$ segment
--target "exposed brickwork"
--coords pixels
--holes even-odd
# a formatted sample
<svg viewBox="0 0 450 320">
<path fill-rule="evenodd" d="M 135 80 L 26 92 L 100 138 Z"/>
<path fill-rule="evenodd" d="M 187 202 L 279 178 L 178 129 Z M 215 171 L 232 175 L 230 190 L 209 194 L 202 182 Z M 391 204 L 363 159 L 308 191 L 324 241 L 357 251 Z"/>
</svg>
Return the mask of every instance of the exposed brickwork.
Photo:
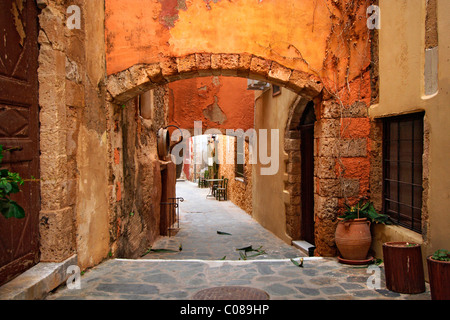
<svg viewBox="0 0 450 320">
<path fill-rule="evenodd" d="M 333 256 L 337 254 L 334 242 L 334 231 L 337 221 L 337 216 L 341 214 L 345 203 L 353 203 L 369 193 L 370 163 L 369 159 L 370 141 L 369 137 L 370 129 L 370 122 L 367 116 L 367 105 L 360 100 L 345 106 L 338 100 L 329 97 L 326 101 L 315 100 L 315 106 L 317 120 L 315 124 L 315 164 L 314 168 L 315 184 L 315 230 L 316 254 L 326 256 Z M 286 128 L 284 144 L 284 150 L 288 155 L 287 166 L 287 178 L 285 182 L 285 190 L 290 195 L 286 204 L 286 230 L 293 239 L 301 239 L 301 167 L 300 142 L 301 134 L 298 127 L 307 99 L 298 101 L 292 106 Z"/>
</svg>

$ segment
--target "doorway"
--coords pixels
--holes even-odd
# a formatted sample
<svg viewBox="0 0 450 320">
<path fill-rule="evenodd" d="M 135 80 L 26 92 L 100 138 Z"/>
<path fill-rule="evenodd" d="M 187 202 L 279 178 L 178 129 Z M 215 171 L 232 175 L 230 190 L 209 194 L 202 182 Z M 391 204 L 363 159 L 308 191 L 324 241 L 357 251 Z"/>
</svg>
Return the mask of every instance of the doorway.
<svg viewBox="0 0 450 320">
<path fill-rule="evenodd" d="M 35 1 L 27 0 L 23 7 L 17 5 L 18 1 L 0 1 L 0 10 L 0 73 L 0 143 L 5 151 L 3 160 L 0 166 L 12 172 L 18 172 L 23 179 L 39 178 L 39 130 L 37 69 L 38 65 L 37 16 L 38 12 Z M 27 182 L 20 187 L 21 191 L 12 197 L 25 210 L 25 217 L 21 219 L 11 218 L 7 219 L 0 214 L 0 286 L 35 265 L 39 260 L 39 232 L 40 186 L 39 182 Z"/>
<path fill-rule="evenodd" d="M 315 246 L 314 229 L 314 128 L 316 119 L 314 111 L 314 106 L 313 102 L 309 102 L 306 107 L 302 116 L 299 127 L 301 135 L 301 142 L 300 146 L 301 152 L 301 221 L 301 231 L 302 239 Z"/>
</svg>

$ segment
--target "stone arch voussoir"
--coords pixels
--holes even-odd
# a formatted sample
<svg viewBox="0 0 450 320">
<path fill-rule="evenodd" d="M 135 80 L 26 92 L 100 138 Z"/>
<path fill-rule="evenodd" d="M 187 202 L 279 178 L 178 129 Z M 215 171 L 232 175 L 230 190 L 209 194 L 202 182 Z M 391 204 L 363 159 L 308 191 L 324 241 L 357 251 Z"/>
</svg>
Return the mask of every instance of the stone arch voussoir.
<svg viewBox="0 0 450 320">
<path fill-rule="evenodd" d="M 111 101 L 119 104 L 123 103 L 148 90 L 177 80 L 215 75 L 242 77 L 269 82 L 285 87 L 304 97 L 312 99 L 321 93 L 323 85 L 315 75 L 298 70 L 288 68 L 274 61 L 246 53 L 236 54 L 195 53 L 181 57 L 165 57 L 160 62 L 145 64 L 136 64 L 125 70 L 108 76 L 107 83 L 107 90 Z"/>
</svg>

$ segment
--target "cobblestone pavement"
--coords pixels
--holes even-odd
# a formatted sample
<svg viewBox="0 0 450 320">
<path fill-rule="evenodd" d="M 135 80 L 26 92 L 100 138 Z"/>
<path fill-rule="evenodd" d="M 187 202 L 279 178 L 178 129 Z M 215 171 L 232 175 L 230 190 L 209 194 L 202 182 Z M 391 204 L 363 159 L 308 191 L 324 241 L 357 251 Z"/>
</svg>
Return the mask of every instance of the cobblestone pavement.
<svg viewBox="0 0 450 320">
<path fill-rule="evenodd" d="M 189 300 L 201 289 L 224 286 L 243 286 L 265 290 L 272 300 L 312 300 L 318 299 L 329 300 L 390 299 L 403 300 L 430 300 L 428 283 L 426 292 L 412 295 L 395 293 L 386 289 L 383 266 L 359 267 L 340 264 L 336 258 L 304 257 L 303 253 L 294 247 L 287 244 L 263 228 L 248 215 L 229 201 L 218 202 L 212 198 L 206 198 L 207 189 L 199 189 L 191 182 L 178 182 L 176 195 L 185 199 L 180 206 L 180 231 L 172 237 L 164 237 L 155 243 L 152 249 L 170 249 L 170 253 L 153 251 L 136 260 L 118 259 L 111 259 L 85 272 L 81 277 L 81 289 L 69 289 L 64 285 L 47 297 L 47 299 L 112 299 Z M 246 260 L 242 259 L 237 249 L 249 246 L 260 251 L 247 252 Z M 292 262 L 291 258 L 298 262 L 303 256 L 303 267 L 299 267 Z M 218 234 L 217 231 L 229 233 L 230 235 Z"/>
</svg>

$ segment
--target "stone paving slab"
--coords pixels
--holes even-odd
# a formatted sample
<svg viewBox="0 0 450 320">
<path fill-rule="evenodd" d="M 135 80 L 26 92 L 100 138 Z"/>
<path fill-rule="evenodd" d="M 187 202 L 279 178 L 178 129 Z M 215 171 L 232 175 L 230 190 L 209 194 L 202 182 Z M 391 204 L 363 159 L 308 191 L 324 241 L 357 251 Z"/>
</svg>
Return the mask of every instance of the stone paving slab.
<svg viewBox="0 0 450 320">
<path fill-rule="evenodd" d="M 247 214 L 229 201 L 220 202 L 206 196 L 209 189 L 200 189 L 188 181 L 177 184 L 177 196 L 185 198 L 180 207 L 180 231 L 174 236 L 161 238 L 153 245 L 152 249 L 169 249 L 175 252 L 149 253 L 137 260 L 111 259 L 85 272 L 81 279 L 81 289 L 69 289 L 63 285 L 46 299 L 131 300 L 143 299 L 154 300 L 191 300 L 197 292 L 203 289 L 225 286 L 245 286 L 266 291 L 271 300 L 370 300 L 374 299 L 387 300 L 430 300 L 429 284 L 425 293 L 413 295 L 399 294 L 386 289 L 383 266 L 372 269 L 340 264 L 336 258 L 306 257 L 300 250 L 287 244 L 262 227 Z M 242 260 L 237 249 L 250 245 L 255 249 L 262 246 L 263 254 Z M 296 266 L 290 259 L 298 260 L 304 258 L 303 267 Z M 374 288 L 373 277 L 379 277 L 379 286 Z M 218 235 L 217 231 L 227 232 L 232 235 Z M 181 243 L 182 250 L 178 251 Z"/>
<path fill-rule="evenodd" d="M 430 300 L 429 290 L 422 294 L 410 295 L 396 293 L 385 289 L 384 272 L 380 267 L 381 280 L 379 289 L 368 287 L 367 282 L 372 273 L 366 268 L 357 268 L 343 265 L 333 258 L 304 258 L 303 268 L 296 266 L 289 259 L 232 261 L 196 260 L 127 260 L 115 259 L 109 260 L 86 272 L 81 279 L 81 289 L 69 289 L 64 286 L 46 298 L 50 300 L 70 299 L 105 300 L 190 300 L 198 292 L 203 289 L 224 286 L 245 286 L 262 290 L 268 293 L 271 300 L 370 300 L 374 299 L 381 300 Z"/>
<path fill-rule="evenodd" d="M 264 228 L 249 215 L 230 201 L 218 201 L 211 197 L 207 198 L 209 188 L 198 188 L 195 184 L 187 181 L 177 183 L 177 197 L 183 197 L 185 201 L 180 203 L 180 231 L 174 236 L 161 238 L 153 245 L 152 249 L 167 249 L 177 251 L 173 253 L 169 252 L 160 253 L 152 252 L 144 256 L 145 259 L 195 259 L 218 260 L 223 258 L 237 260 L 241 257 L 237 249 L 250 246 L 255 249 L 261 248 L 265 253 L 252 258 L 255 259 L 284 259 L 305 256 L 300 250 L 286 243 Z M 232 234 L 230 235 L 220 235 L 217 231 Z M 178 251 L 181 244 L 183 251 Z"/>
</svg>

